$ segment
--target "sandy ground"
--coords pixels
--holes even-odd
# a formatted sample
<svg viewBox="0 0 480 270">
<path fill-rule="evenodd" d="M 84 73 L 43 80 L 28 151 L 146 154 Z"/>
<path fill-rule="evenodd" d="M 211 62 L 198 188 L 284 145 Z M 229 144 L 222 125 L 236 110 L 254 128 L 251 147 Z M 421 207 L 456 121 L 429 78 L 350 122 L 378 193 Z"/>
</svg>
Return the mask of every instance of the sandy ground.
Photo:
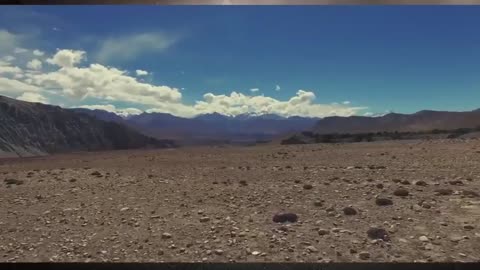
<svg viewBox="0 0 480 270">
<path fill-rule="evenodd" d="M 480 141 L 437 141 L 430 142 L 417 141 L 361 143 L 338 145 L 262 146 L 254 147 L 204 147 L 169 150 L 123 151 L 74 154 L 35 158 L 0 160 L 0 257 L 0 261 L 43 262 L 47 261 L 64 262 L 284 262 L 445 262 L 449 261 L 480 262 L 480 197 Z M 272 217 L 281 210 L 298 214 L 298 223 L 273 223 Z M 373 227 L 387 230 L 389 238 L 385 240 L 369 238 L 367 231 Z M 376 197 L 392 200 L 393 205 L 377 206 Z M 399 187 L 408 190 L 408 196 L 393 195 Z M 342 209 L 352 206 L 356 214 L 346 215 Z"/>
</svg>

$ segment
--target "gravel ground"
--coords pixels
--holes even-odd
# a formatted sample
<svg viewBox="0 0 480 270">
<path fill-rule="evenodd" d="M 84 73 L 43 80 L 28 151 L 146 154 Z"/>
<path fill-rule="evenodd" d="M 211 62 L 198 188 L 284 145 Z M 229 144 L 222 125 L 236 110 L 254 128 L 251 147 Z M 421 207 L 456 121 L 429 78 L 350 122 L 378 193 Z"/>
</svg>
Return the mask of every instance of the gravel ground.
<svg viewBox="0 0 480 270">
<path fill-rule="evenodd" d="M 480 262 L 480 140 L 438 140 L 362 143 L 335 145 L 263 146 L 249 147 L 204 147 L 167 150 L 123 151 L 73 154 L 34 158 L 0 160 L 0 234 L 0 260 L 24 262 L 307 262 Z M 299 219 L 295 222 L 275 223 L 272 219 L 277 213 L 292 212 Z"/>
</svg>

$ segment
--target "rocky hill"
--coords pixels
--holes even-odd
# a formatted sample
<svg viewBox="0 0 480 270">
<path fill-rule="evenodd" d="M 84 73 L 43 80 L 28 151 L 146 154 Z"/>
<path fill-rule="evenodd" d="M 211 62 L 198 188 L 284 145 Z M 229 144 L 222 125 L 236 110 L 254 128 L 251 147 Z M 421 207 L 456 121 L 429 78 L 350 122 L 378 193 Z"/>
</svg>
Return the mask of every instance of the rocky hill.
<svg viewBox="0 0 480 270">
<path fill-rule="evenodd" d="M 109 150 L 151 147 L 171 147 L 175 144 L 169 140 L 158 140 L 144 135 L 119 123 L 103 121 L 89 115 L 72 111 L 55 106 L 26 102 L 0 96 L 0 157 L 46 155 L 44 154 L 77 151 L 86 151 Z"/>
</svg>

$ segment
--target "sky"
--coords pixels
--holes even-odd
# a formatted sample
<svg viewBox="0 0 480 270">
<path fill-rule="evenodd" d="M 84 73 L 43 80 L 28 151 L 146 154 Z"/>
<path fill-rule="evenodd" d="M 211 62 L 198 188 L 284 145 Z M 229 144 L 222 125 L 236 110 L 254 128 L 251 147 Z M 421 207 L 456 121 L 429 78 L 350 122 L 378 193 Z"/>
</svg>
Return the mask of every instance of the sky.
<svg viewBox="0 0 480 270">
<path fill-rule="evenodd" d="M 480 108 L 480 6 L 34 6 L 12 6 L 0 8 L 0 94 L 18 99 L 70 107 L 98 108 L 124 115 L 146 112 L 163 112 L 185 117 L 216 112 L 228 115 L 273 113 L 285 116 L 299 115 L 313 117 L 363 115 L 380 115 L 387 112 L 412 113 L 423 109 L 461 111 Z"/>
</svg>

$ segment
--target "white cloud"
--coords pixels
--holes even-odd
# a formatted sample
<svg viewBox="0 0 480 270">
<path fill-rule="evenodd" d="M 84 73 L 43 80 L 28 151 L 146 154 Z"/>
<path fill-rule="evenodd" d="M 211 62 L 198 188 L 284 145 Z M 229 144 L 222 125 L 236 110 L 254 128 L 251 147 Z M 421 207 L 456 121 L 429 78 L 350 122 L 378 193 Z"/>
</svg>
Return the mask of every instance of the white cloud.
<svg viewBox="0 0 480 270">
<path fill-rule="evenodd" d="M 0 65 L 0 74 L 4 74 L 8 73 L 13 74 L 20 73 L 23 71 L 18 67 L 14 66 Z"/>
<path fill-rule="evenodd" d="M 181 101 L 181 94 L 178 89 L 165 86 L 158 86 L 146 83 L 140 82 L 134 77 L 128 76 L 126 72 L 115 68 L 108 67 L 98 64 L 91 64 L 87 67 L 80 67 L 72 66 L 81 61 L 84 51 L 59 50 L 53 58 L 46 60 L 63 67 L 58 70 L 48 73 L 27 75 L 32 79 L 33 84 L 41 87 L 59 89 L 65 95 L 72 98 L 79 99 L 90 97 L 101 99 L 123 101 L 154 106 L 160 103 L 177 103 Z"/>
<path fill-rule="evenodd" d="M 16 98 L 19 100 L 24 100 L 22 101 L 32 102 L 47 103 L 49 102 L 47 98 L 38 93 L 26 92 Z"/>
<path fill-rule="evenodd" d="M 73 50 L 58 50 L 56 54 L 51 58 L 47 59 L 46 61 L 51 64 L 67 68 L 72 67 L 76 64 L 81 62 L 85 55 L 85 51 Z"/>
<path fill-rule="evenodd" d="M 287 101 L 281 101 L 270 97 L 260 96 L 248 96 L 237 92 L 233 92 L 229 95 L 215 95 L 211 93 L 204 94 L 204 101 L 197 101 L 193 108 L 199 113 L 211 113 L 215 112 L 227 115 L 235 115 L 248 113 L 251 114 L 268 114 L 272 113 L 284 116 L 293 116 L 320 117 L 336 115 L 339 116 L 348 116 L 353 115 L 366 108 L 362 107 L 350 107 L 343 105 L 319 104 L 313 103 L 316 97 L 314 93 L 310 91 L 299 90 L 296 95 L 292 97 Z"/>
<path fill-rule="evenodd" d="M 38 87 L 22 82 L 18 80 L 6 78 L 4 77 L 0 77 L 0 93 L 8 95 L 16 94 L 26 92 L 36 92 L 40 90 Z"/>
<path fill-rule="evenodd" d="M 137 115 L 142 113 L 144 112 L 139 109 L 135 108 L 116 108 L 116 106 L 110 104 L 107 104 L 103 105 L 84 105 L 76 107 L 78 108 L 84 108 L 92 110 L 102 110 L 114 113 L 121 116 Z"/>
<path fill-rule="evenodd" d="M 24 48 L 20 48 L 18 47 L 14 49 L 14 53 L 16 54 L 20 54 L 28 52 L 28 50 Z"/>
<path fill-rule="evenodd" d="M 281 89 L 282 88 L 278 85 L 276 85 L 275 89 L 276 91 L 280 91 Z"/>
<path fill-rule="evenodd" d="M 253 93 L 256 92 L 257 92 L 261 89 L 258 88 L 253 88 L 249 90 Z"/>
<path fill-rule="evenodd" d="M 42 51 L 36 49 L 34 50 L 33 51 L 33 55 L 38 56 L 43 56 L 45 53 Z"/>
<path fill-rule="evenodd" d="M 347 105 L 348 105 L 352 102 L 348 101 L 343 101 L 342 104 Z"/>
<path fill-rule="evenodd" d="M 367 116 L 367 117 L 375 115 L 371 112 L 367 112 L 363 114 L 365 115 L 363 116 Z"/>
<path fill-rule="evenodd" d="M 167 49 L 177 42 L 181 38 L 177 35 L 171 35 L 163 33 L 143 33 L 139 34 L 134 34 L 125 36 L 109 38 L 102 42 L 99 50 L 96 55 L 96 59 L 102 63 L 109 62 L 110 60 L 123 61 L 131 60 L 144 53 L 152 53 L 161 52 Z"/>
<path fill-rule="evenodd" d="M 27 63 L 27 67 L 33 70 L 38 70 L 42 68 L 42 63 L 41 61 L 37 59 L 34 59 L 32 60 Z"/>
<path fill-rule="evenodd" d="M 136 75 L 139 76 L 145 76 L 149 74 L 147 71 L 137 69 L 136 71 Z"/>
</svg>

